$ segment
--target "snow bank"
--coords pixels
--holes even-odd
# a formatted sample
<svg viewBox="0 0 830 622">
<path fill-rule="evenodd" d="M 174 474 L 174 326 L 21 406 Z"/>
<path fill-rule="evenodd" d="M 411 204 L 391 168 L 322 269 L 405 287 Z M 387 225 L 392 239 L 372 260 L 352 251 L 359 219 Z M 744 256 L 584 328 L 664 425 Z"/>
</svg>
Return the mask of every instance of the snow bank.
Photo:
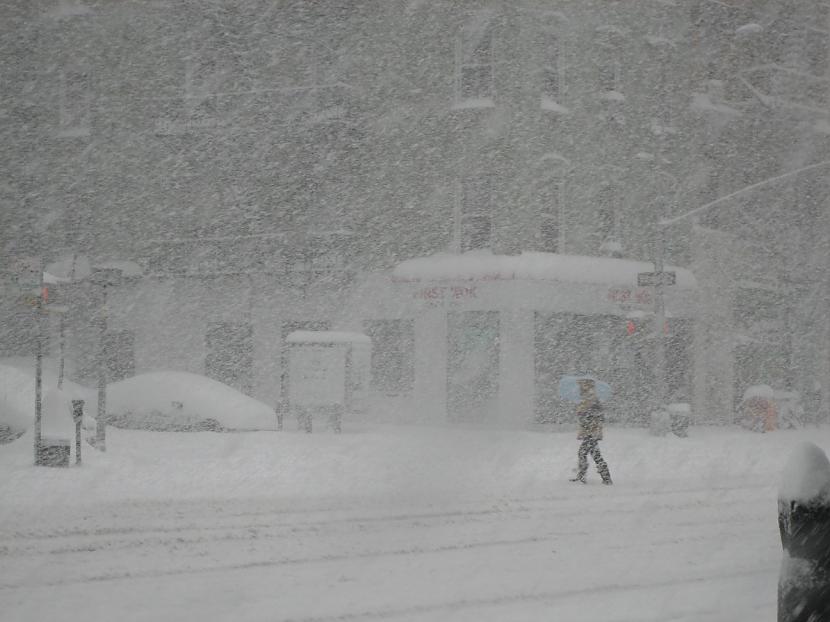
<svg viewBox="0 0 830 622">
<path fill-rule="evenodd" d="M 214 419 L 222 428 L 238 430 L 266 430 L 275 428 L 275 414 L 271 407 L 239 392 L 223 383 L 192 373 L 167 371 L 146 373 L 109 385 L 107 397 L 107 412 L 128 427 L 187 428 Z"/>
<path fill-rule="evenodd" d="M 798 501 L 804 503 L 815 500 L 822 501 L 830 501 L 830 461 L 822 449 L 810 442 L 802 442 L 792 454 L 784 469 L 779 490 L 779 499 L 787 501 Z"/>
<path fill-rule="evenodd" d="M 25 360 L 27 367 L 21 367 L 22 361 L 17 365 L 8 362 L 0 364 L 0 426 L 7 427 L 12 432 L 23 432 L 31 426 L 34 420 L 35 382 L 34 361 Z M 90 404 L 95 404 L 95 392 L 89 389 L 65 380 L 62 395 L 67 399 L 82 399 L 86 401 L 86 410 L 89 411 Z M 56 374 L 44 368 L 43 375 L 43 389 L 44 401 L 50 388 L 57 386 Z"/>
<path fill-rule="evenodd" d="M 393 279 L 398 281 L 461 280 L 510 280 L 515 279 L 544 280 L 626 286 L 637 286 L 637 273 L 654 271 L 651 263 L 617 258 L 568 255 L 538 252 L 524 252 L 519 255 L 495 255 L 485 249 L 461 254 L 438 253 L 431 256 L 404 261 L 393 269 Z M 678 288 L 695 288 L 697 284 L 694 276 L 689 270 L 668 266 L 666 270 L 676 272 Z"/>
<path fill-rule="evenodd" d="M 345 421 L 343 434 L 298 432 L 290 423 L 285 432 L 268 431 L 236 434 L 153 432 L 108 428 L 106 454 L 85 448 L 83 467 L 64 469 L 34 469 L 30 435 L 0 446 L 0 499 L 14 499 L 14 504 L 0 504 L 0 521 L 23 508 L 89 504 L 129 500 L 268 498 L 288 502 L 343 499 L 353 508 L 359 499 L 388 501 L 420 498 L 453 500 L 556 495 L 556 491 L 567 496 L 596 494 L 597 487 L 574 490 L 568 481 L 576 462 L 578 443 L 572 430 L 560 433 L 456 427 L 354 426 Z M 776 485 L 794 441 L 818 437 L 825 446 L 830 446 L 830 428 L 790 431 L 767 435 L 750 435 L 738 429 L 697 427 L 688 439 L 650 436 L 647 430 L 606 427 L 602 450 L 614 473 L 616 494 L 642 496 L 646 513 L 650 491 L 660 488 L 668 490 L 710 490 L 714 498 L 721 498 L 727 485 L 733 491 L 761 487 L 768 498 L 774 498 Z M 589 483 L 600 481 L 591 467 Z"/>
</svg>

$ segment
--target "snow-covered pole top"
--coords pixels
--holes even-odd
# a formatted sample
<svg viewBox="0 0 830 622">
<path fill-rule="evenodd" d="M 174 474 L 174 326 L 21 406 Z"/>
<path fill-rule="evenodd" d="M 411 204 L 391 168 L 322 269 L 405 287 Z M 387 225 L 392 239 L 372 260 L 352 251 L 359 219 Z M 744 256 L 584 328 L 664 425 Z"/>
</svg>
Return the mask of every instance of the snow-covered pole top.
<svg viewBox="0 0 830 622">
<path fill-rule="evenodd" d="M 824 451 L 813 443 L 803 442 L 793 453 L 785 466 L 779 491 L 779 499 L 788 502 L 794 501 L 804 505 L 813 505 L 830 503 L 830 461 Z"/>
<path fill-rule="evenodd" d="M 335 331 L 295 331 L 286 336 L 286 342 L 294 344 L 320 344 L 324 345 L 343 344 L 353 344 L 357 343 L 366 344 L 370 344 L 371 340 L 367 335 L 355 332 Z"/>
</svg>

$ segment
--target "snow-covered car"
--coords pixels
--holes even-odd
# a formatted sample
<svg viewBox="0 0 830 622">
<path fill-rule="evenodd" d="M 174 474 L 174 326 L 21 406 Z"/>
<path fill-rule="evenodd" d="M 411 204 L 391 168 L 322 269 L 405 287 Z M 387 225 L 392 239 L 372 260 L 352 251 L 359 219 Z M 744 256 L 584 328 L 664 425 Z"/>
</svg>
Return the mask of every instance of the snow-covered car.
<svg viewBox="0 0 830 622">
<path fill-rule="evenodd" d="M 146 373 L 108 385 L 107 402 L 108 424 L 118 427 L 162 431 L 255 430 L 276 429 L 276 415 L 271 407 L 220 382 L 203 376 L 186 372 L 165 371 Z"/>
</svg>

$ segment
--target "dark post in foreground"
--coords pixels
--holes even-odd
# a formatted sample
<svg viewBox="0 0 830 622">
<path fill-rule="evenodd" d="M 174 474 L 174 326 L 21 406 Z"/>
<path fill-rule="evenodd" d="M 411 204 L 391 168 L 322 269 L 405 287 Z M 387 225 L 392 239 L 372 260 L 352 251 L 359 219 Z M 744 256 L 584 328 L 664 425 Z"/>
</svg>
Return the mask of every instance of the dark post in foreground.
<svg viewBox="0 0 830 622">
<path fill-rule="evenodd" d="M 791 457 L 785 469 L 778 501 L 778 515 L 780 534 L 784 552 L 779 578 L 778 593 L 778 622 L 830 622 L 830 462 L 823 450 L 811 443 L 803 443 Z"/>
<path fill-rule="evenodd" d="M 82 460 L 81 458 L 82 436 L 82 424 L 83 416 L 84 400 L 72 400 L 72 416 L 75 424 L 76 444 L 76 464 L 80 465 Z"/>
</svg>

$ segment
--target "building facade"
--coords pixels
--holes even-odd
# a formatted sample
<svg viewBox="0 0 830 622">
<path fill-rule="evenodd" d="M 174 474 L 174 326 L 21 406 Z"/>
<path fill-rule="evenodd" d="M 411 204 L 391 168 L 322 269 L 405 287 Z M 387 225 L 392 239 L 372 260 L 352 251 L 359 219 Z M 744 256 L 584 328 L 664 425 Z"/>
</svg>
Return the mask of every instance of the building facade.
<svg viewBox="0 0 830 622">
<path fill-rule="evenodd" d="M 3 4 L 2 118 L 2 204 L 4 257 L 130 259 L 143 266 L 142 280 L 112 289 L 107 302 L 113 376 L 168 367 L 207 374 L 271 403 L 282 398 L 285 335 L 295 329 L 342 328 L 365 330 L 376 341 L 377 393 L 395 396 L 432 387 L 427 342 L 454 333 L 487 333 L 495 312 L 524 315 L 516 344 L 557 351 L 559 313 L 595 317 L 613 281 L 580 314 L 551 302 L 464 307 L 465 316 L 435 315 L 430 329 L 419 320 L 414 292 L 400 297 L 388 282 L 396 265 L 438 252 L 515 256 L 527 251 L 643 262 L 654 260 L 658 220 L 679 216 L 743 186 L 827 158 L 826 79 L 826 6 L 820 2 L 615 2 L 592 0 L 576 2 L 290 2 L 134 3 L 43 0 Z M 830 327 L 822 312 L 830 283 L 824 277 L 828 224 L 826 183 L 807 173 L 668 228 L 665 261 L 692 269 L 697 285 L 682 342 L 692 384 L 676 391 L 705 420 L 728 421 L 745 386 L 762 382 L 819 393 L 819 409 L 826 416 L 829 387 L 815 383 L 830 372 Z M 95 311 L 103 302 L 94 288 L 84 284 L 67 295 L 76 300 L 69 318 L 73 372 L 82 381 L 94 376 L 99 346 Z M 580 366 L 576 354 L 555 364 L 534 358 L 531 377 L 547 366 L 558 372 Z M 526 418 L 541 419 L 551 400 L 534 389 Z M 638 371 L 647 385 L 651 345 L 643 344 Z M 19 308 L 5 303 L 6 325 L 20 325 Z M 17 353 L 32 341 L 6 339 L 5 350 Z"/>
</svg>

